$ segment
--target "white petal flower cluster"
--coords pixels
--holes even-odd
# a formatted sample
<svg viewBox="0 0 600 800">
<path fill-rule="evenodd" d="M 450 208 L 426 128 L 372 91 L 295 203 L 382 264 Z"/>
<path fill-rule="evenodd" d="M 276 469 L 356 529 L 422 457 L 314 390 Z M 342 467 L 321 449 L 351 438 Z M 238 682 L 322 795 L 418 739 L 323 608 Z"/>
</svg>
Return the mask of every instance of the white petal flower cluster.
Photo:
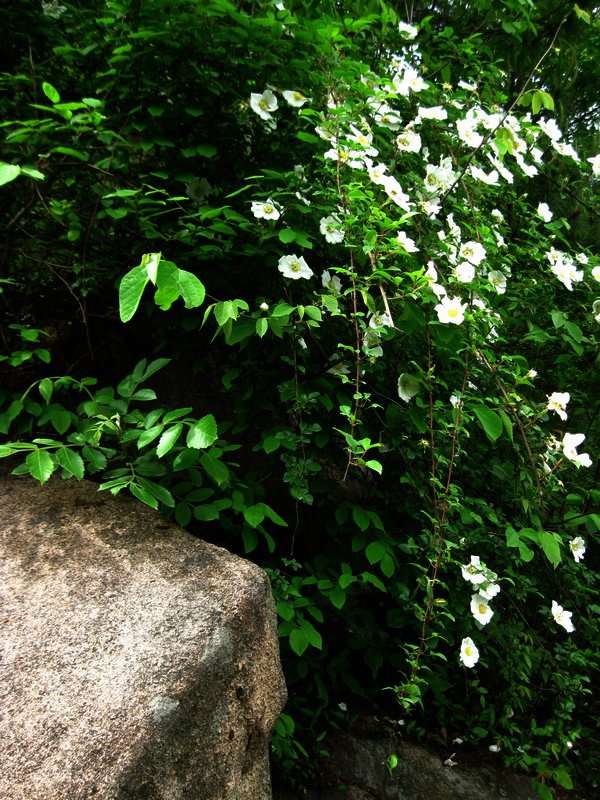
<svg viewBox="0 0 600 800">
<path fill-rule="evenodd" d="M 581 433 L 575 434 L 565 433 L 562 441 L 560 445 L 564 456 L 571 461 L 579 466 L 591 467 L 592 463 L 591 459 L 588 453 L 577 453 L 577 448 L 581 445 L 585 438 L 585 435 Z"/>
<path fill-rule="evenodd" d="M 441 157 L 439 165 L 427 164 L 426 171 L 426 175 L 424 181 L 426 190 L 433 194 L 441 193 L 450 188 L 456 179 L 456 175 L 452 168 L 452 162 L 450 157 Z"/>
<path fill-rule="evenodd" d="M 553 273 L 563 284 L 569 291 L 573 290 L 573 283 L 581 282 L 584 278 L 584 272 L 577 269 L 573 258 L 569 255 L 563 252 L 552 249 L 546 253 L 546 257 L 550 263 L 550 268 Z"/>
<path fill-rule="evenodd" d="M 551 221 L 553 214 L 549 207 L 546 203 L 540 203 L 537 208 L 537 213 L 543 221 L 547 223 Z"/>
<path fill-rule="evenodd" d="M 344 241 L 345 233 L 342 227 L 342 222 L 339 216 L 335 214 L 332 214 L 328 216 L 320 219 L 320 231 L 328 243 L 338 244 Z"/>
<path fill-rule="evenodd" d="M 266 202 L 256 201 L 252 202 L 251 206 L 251 210 L 256 219 L 267 219 L 276 220 L 280 218 L 281 214 L 281 210 L 276 203 L 269 198 Z"/>
<path fill-rule="evenodd" d="M 260 118 L 269 123 L 271 127 L 275 128 L 275 122 L 273 118 L 273 112 L 277 110 L 278 106 L 278 102 L 273 92 L 269 88 L 262 93 L 251 93 L 250 100 L 250 105 L 252 109 Z"/>
<path fill-rule="evenodd" d="M 556 623 L 564 628 L 569 633 L 574 631 L 574 626 L 571 619 L 572 615 L 572 612 L 566 610 L 555 601 L 553 600 L 551 609 L 552 615 Z"/>
<path fill-rule="evenodd" d="M 406 128 L 396 139 L 397 148 L 401 151 L 418 153 L 421 149 L 421 136 L 411 128 Z"/>
<path fill-rule="evenodd" d="M 600 153 L 595 156 L 587 159 L 587 161 L 592 165 L 592 171 L 594 175 L 600 175 Z"/>
<path fill-rule="evenodd" d="M 586 552 L 585 541 L 581 536 L 575 538 L 569 542 L 569 546 L 575 561 L 578 562 L 583 559 L 585 552 Z"/>
<path fill-rule="evenodd" d="M 493 270 L 488 273 L 488 280 L 491 285 L 498 294 L 504 294 L 506 290 L 507 283 L 506 276 L 501 271 L 497 270 Z"/>
<path fill-rule="evenodd" d="M 482 625 L 487 625 L 495 612 L 490 608 L 490 601 L 499 593 L 500 587 L 496 582 L 498 575 L 481 563 L 479 556 L 472 555 L 469 564 L 460 566 L 463 578 L 475 586 L 476 590 L 471 599 L 470 608 L 475 619 Z M 479 653 L 471 639 L 468 637 L 463 640 L 461 648 L 460 659 L 466 667 L 473 667 L 479 658 Z"/>
<path fill-rule="evenodd" d="M 435 306 L 435 310 L 438 316 L 439 321 L 443 323 L 449 323 L 459 325 L 464 321 L 464 315 L 467 307 L 467 303 L 462 303 L 460 297 L 453 297 L 443 296 L 440 302 Z"/>
<path fill-rule="evenodd" d="M 398 396 L 405 402 L 409 402 L 420 390 L 421 386 L 418 380 L 411 375 L 403 372 L 398 379 Z"/>
<path fill-rule="evenodd" d="M 472 240 L 461 245 L 459 252 L 460 257 L 468 261 L 475 266 L 479 265 L 486 257 L 486 249 L 479 243 Z"/>
<path fill-rule="evenodd" d="M 322 286 L 330 292 L 335 296 L 340 295 L 342 290 L 341 282 L 338 276 L 332 276 L 328 270 L 324 270 L 322 274 Z"/>
<path fill-rule="evenodd" d="M 294 255 L 290 255 L 288 256 L 283 256 L 279 259 L 278 268 L 283 275 L 285 277 L 296 280 L 301 278 L 306 279 L 311 278 L 314 274 L 303 257 Z"/>
<path fill-rule="evenodd" d="M 563 421 L 567 421 L 566 407 L 570 400 L 570 395 L 567 391 L 563 393 L 559 392 L 553 392 L 548 398 L 547 410 L 551 410 L 556 412 L 560 416 Z"/>
<path fill-rule="evenodd" d="M 470 668 L 474 667 L 479 659 L 479 652 L 473 641 L 469 636 L 463 639 L 461 644 L 460 659 L 464 666 Z"/>
</svg>

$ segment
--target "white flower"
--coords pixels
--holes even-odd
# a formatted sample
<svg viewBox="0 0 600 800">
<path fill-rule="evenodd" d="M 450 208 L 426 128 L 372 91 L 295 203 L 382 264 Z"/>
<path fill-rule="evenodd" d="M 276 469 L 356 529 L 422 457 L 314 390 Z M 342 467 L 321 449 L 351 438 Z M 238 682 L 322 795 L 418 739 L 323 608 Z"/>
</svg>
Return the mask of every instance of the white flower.
<svg viewBox="0 0 600 800">
<path fill-rule="evenodd" d="M 464 320 L 464 313 L 467 307 L 466 303 L 461 303 L 460 297 L 451 297 L 444 296 L 439 304 L 435 305 L 435 310 L 438 316 L 439 321 L 443 323 L 461 324 Z"/>
<path fill-rule="evenodd" d="M 414 377 L 403 372 L 399 377 L 398 382 L 398 395 L 404 402 L 408 402 L 420 391 L 420 384 Z"/>
<path fill-rule="evenodd" d="M 542 118 L 538 122 L 538 124 L 541 129 L 548 137 L 554 141 L 556 141 L 562 138 L 562 133 L 557 124 L 555 119 L 553 118 L 546 120 Z"/>
<path fill-rule="evenodd" d="M 476 91 L 477 89 L 477 85 L 475 84 L 469 83 L 461 79 L 458 83 L 458 86 L 469 91 Z"/>
<path fill-rule="evenodd" d="M 479 147 L 483 141 L 483 136 L 475 130 L 476 121 L 467 119 L 457 120 L 456 125 L 459 139 L 460 139 L 465 143 L 474 148 Z"/>
<path fill-rule="evenodd" d="M 573 291 L 572 282 L 582 282 L 584 276 L 583 271 L 577 270 L 574 263 L 569 256 L 563 253 L 558 253 L 558 258 L 553 264 L 551 261 L 551 270 L 559 280 L 569 291 Z M 550 258 L 550 253 L 546 256 Z"/>
<path fill-rule="evenodd" d="M 597 266 L 592 269 L 592 276 L 596 281 L 600 282 L 600 266 Z"/>
<path fill-rule="evenodd" d="M 486 625 L 490 620 L 494 613 L 489 605 L 488 599 L 478 592 L 472 596 L 470 607 L 473 615 L 477 621 L 479 621 L 482 625 Z"/>
<path fill-rule="evenodd" d="M 340 360 L 336 360 L 332 365 L 326 372 L 333 375 L 345 375 L 350 374 L 350 369 L 348 365 L 344 362 Z M 334 356 L 330 357 L 330 361 L 335 359 L 340 357 Z"/>
<path fill-rule="evenodd" d="M 462 244 L 459 251 L 460 257 L 465 259 L 476 266 L 482 262 L 486 256 L 485 248 L 479 243 L 474 241 L 470 241 Z"/>
<path fill-rule="evenodd" d="M 489 272 L 488 276 L 488 280 L 498 294 L 504 294 L 506 290 L 507 283 L 505 275 L 500 271 L 494 270 Z"/>
<path fill-rule="evenodd" d="M 501 749 L 499 745 L 495 744 L 491 744 L 490 746 L 489 744 L 488 750 L 491 752 L 496 753 L 500 752 Z"/>
<path fill-rule="evenodd" d="M 470 170 L 472 175 L 475 179 L 485 183 L 488 185 L 498 185 L 499 175 L 497 170 L 492 170 L 489 174 L 485 173 L 482 169 L 474 165 L 471 165 Z"/>
<path fill-rule="evenodd" d="M 418 29 L 416 26 L 403 22 L 399 22 L 398 27 L 399 33 L 402 38 L 408 41 L 412 41 L 418 34 Z"/>
<path fill-rule="evenodd" d="M 576 254 L 575 259 L 578 263 L 585 265 L 587 265 L 589 261 L 588 256 L 584 253 L 580 253 Z"/>
<path fill-rule="evenodd" d="M 576 161 L 579 161 L 580 159 L 578 155 L 573 146 L 567 143 L 553 140 L 551 142 L 552 147 L 560 154 L 564 156 L 568 156 L 572 158 Z"/>
<path fill-rule="evenodd" d="M 376 330 L 383 327 L 392 327 L 392 322 L 389 316 L 385 312 L 381 313 L 376 312 L 370 316 L 369 321 L 369 327 Z"/>
<path fill-rule="evenodd" d="M 571 632 L 575 629 L 571 620 L 572 613 L 563 609 L 557 602 L 553 600 L 551 612 L 556 623 L 564 627 L 569 634 Z"/>
<path fill-rule="evenodd" d="M 262 302 L 259 307 L 261 311 L 265 312 L 269 310 L 269 306 L 266 302 Z"/>
<path fill-rule="evenodd" d="M 550 222 L 553 216 L 553 214 L 549 207 L 546 203 L 540 203 L 537 208 L 537 214 L 546 222 Z"/>
<path fill-rule="evenodd" d="M 353 125 L 349 125 L 352 133 L 347 137 L 350 142 L 360 145 L 364 149 L 361 153 L 361 155 L 365 155 L 374 156 L 378 155 L 378 151 L 372 146 L 373 134 L 369 132 L 365 134 Z"/>
<path fill-rule="evenodd" d="M 569 546 L 572 553 L 575 561 L 578 562 L 583 559 L 586 549 L 585 544 L 585 540 L 580 536 L 575 538 L 569 542 Z"/>
<path fill-rule="evenodd" d="M 400 113 L 396 110 L 384 103 L 380 103 L 374 114 L 375 121 L 380 125 L 394 131 L 398 130 L 402 121 Z"/>
<path fill-rule="evenodd" d="M 561 445 L 563 453 L 565 457 L 578 465 L 582 465 L 588 467 L 593 464 L 588 453 L 578 454 L 576 450 L 579 445 L 584 441 L 585 435 L 580 433 L 576 434 L 565 433 Z"/>
<path fill-rule="evenodd" d="M 461 568 L 462 575 L 464 579 L 476 585 L 484 583 L 486 580 L 486 573 L 485 568 L 480 564 L 480 556 L 472 555 L 470 564 L 462 565 Z"/>
<path fill-rule="evenodd" d="M 421 148 L 421 136 L 412 129 L 407 129 L 396 138 L 396 145 L 399 150 L 409 152 L 419 152 Z"/>
<path fill-rule="evenodd" d="M 278 107 L 278 103 L 277 99 L 271 90 L 265 90 L 262 94 L 256 93 L 252 93 L 250 97 L 250 104 L 252 109 L 263 119 L 267 121 L 272 120 L 272 114 Z"/>
<path fill-rule="evenodd" d="M 393 81 L 394 86 L 399 94 L 406 96 L 412 91 L 418 93 L 428 88 L 428 84 L 422 79 L 417 70 L 411 68 L 407 68 L 401 77 L 398 73 L 394 76 Z"/>
<path fill-rule="evenodd" d="M 337 244 L 343 241 L 345 234 L 344 230 L 341 227 L 341 218 L 335 214 L 333 214 L 320 219 L 320 231 L 322 235 L 324 235 L 327 242 Z"/>
<path fill-rule="evenodd" d="M 302 278 L 306 279 L 311 278 L 314 274 L 302 256 L 298 257 L 295 255 L 290 255 L 288 256 L 283 256 L 279 259 L 278 266 L 279 271 L 283 274 L 283 276 L 294 280 Z"/>
<path fill-rule="evenodd" d="M 424 107 L 419 106 L 418 110 L 417 119 L 426 119 L 443 120 L 447 119 L 447 110 L 441 106 Z"/>
<path fill-rule="evenodd" d="M 296 107 L 302 107 L 309 99 L 299 92 L 297 91 L 287 90 L 282 92 L 283 97 L 287 101 L 289 105 Z"/>
<path fill-rule="evenodd" d="M 270 198 L 265 202 L 258 201 L 252 202 L 251 209 L 254 216 L 258 219 L 268 219 L 275 220 L 279 219 L 281 212 L 275 203 Z"/>
<path fill-rule="evenodd" d="M 470 263 L 465 261 L 457 265 L 454 269 L 454 275 L 458 281 L 465 283 L 469 283 L 473 281 L 475 277 L 475 267 Z"/>
<path fill-rule="evenodd" d="M 341 711 L 346 712 L 347 710 L 347 705 L 344 703 L 340 703 L 339 702 L 338 707 Z"/>
<path fill-rule="evenodd" d="M 51 0 L 51 2 L 42 2 L 42 11 L 44 16 L 54 19 L 59 19 L 68 9 L 64 6 L 59 4 L 57 0 Z"/>
<path fill-rule="evenodd" d="M 591 165 L 593 174 L 596 175 L 600 174 L 600 153 L 595 156 L 587 159 L 587 160 Z"/>
<path fill-rule="evenodd" d="M 397 180 L 392 176 L 384 176 L 381 183 L 388 197 L 402 209 L 409 212 L 411 206 L 409 196 L 405 193 Z"/>
<path fill-rule="evenodd" d="M 367 171 L 370 178 L 373 183 L 378 184 L 382 184 L 386 175 L 387 170 L 387 166 L 382 163 L 375 164 L 377 165 L 369 164 L 367 166 Z"/>
<path fill-rule="evenodd" d="M 490 582 L 479 586 L 478 591 L 479 595 L 488 601 L 492 599 L 500 592 L 500 586 L 494 582 Z"/>
<path fill-rule="evenodd" d="M 467 637 L 462 640 L 461 646 L 460 659 L 465 667 L 472 668 L 476 664 L 479 659 L 479 651 L 470 637 Z"/>
<path fill-rule="evenodd" d="M 600 324 L 600 300 L 596 300 L 592 305 L 592 312 L 594 316 L 595 321 Z"/>
<path fill-rule="evenodd" d="M 400 231 L 397 236 L 396 242 L 408 253 L 418 252 L 419 248 L 417 247 L 415 243 L 404 231 Z"/>
<path fill-rule="evenodd" d="M 328 270 L 324 270 L 322 274 L 322 286 L 326 289 L 330 291 L 333 295 L 337 295 L 341 294 L 342 289 L 340 279 L 336 275 L 332 276 Z"/>
<path fill-rule="evenodd" d="M 570 399 L 570 394 L 567 392 L 563 393 L 557 392 L 553 392 L 548 398 L 547 410 L 553 410 L 560 416 L 563 421 L 567 421 L 566 407 Z"/>
</svg>

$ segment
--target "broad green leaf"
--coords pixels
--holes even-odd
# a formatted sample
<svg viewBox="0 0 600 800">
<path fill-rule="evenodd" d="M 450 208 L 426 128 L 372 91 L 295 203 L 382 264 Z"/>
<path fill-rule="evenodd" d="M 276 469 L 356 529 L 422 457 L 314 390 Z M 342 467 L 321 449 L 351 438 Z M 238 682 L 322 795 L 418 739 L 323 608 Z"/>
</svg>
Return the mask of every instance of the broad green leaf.
<svg viewBox="0 0 600 800">
<path fill-rule="evenodd" d="M 555 534 L 545 531 L 539 531 L 539 538 L 540 544 L 547 558 L 556 569 L 561 560 L 560 538 Z"/>
<path fill-rule="evenodd" d="M 191 426 L 186 437 L 186 443 L 188 447 L 197 449 L 210 447 L 218 438 L 216 421 L 212 414 L 208 414 Z"/>
<path fill-rule="evenodd" d="M 209 451 L 200 457 L 200 462 L 208 475 L 218 486 L 222 486 L 228 482 L 230 478 L 230 472 L 227 466 Z"/>
<path fill-rule="evenodd" d="M 251 527 L 255 528 L 263 522 L 266 514 L 262 502 L 249 507 L 244 510 L 244 517 L 246 521 Z"/>
<path fill-rule="evenodd" d="M 93 471 L 99 471 L 105 469 L 107 464 L 107 459 L 103 452 L 88 446 L 82 448 L 82 456 L 89 461 L 93 468 Z"/>
<path fill-rule="evenodd" d="M 21 166 L 21 173 L 36 180 L 45 180 L 45 175 L 38 170 L 31 167 L 25 166 Z"/>
<path fill-rule="evenodd" d="M 48 378 L 43 378 L 40 382 L 38 386 L 39 391 L 41 395 L 47 404 L 49 403 L 52 396 L 53 390 L 53 384 L 52 380 Z"/>
<path fill-rule="evenodd" d="M 155 482 L 139 476 L 137 476 L 137 482 L 141 488 L 145 490 L 155 497 L 160 502 L 169 507 L 174 507 L 175 503 L 174 499 L 170 491 L 165 487 Z"/>
<path fill-rule="evenodd" d="M 387 552 L 386 546 L 380 542 L 376 541 L 369 544 L 365 550 L 365 554 L 370 564 L 374 564 L 380 562 L 381 560 Z"/>
<path fill-rule="evenodd" d="M 21 168 L 19 166 L 10 164 L 4 162 L 0 162 L 0 186 L 10 182 L 14 180 L 19 176 L 21 172 Z"/>
<path fill-rule="evenodd" d="M 484 405 L 478 405 L 473 408 L 473 411 L 483 428 L 489 440 L 494 442 L 499 438 L 502 433 L 503 427 L 503 422 L 501 418 L 496 412 Z"/>
<path fill-rule="evenodd" d="M 25 462 L 27 466 L 29 473 L 33 477 L 42 483 L 44 483 L 49 479 L 56 467 L 56 463 L 46 451 L 37 449 L 27 455 Z"/>
<path fill-rule="evenodd" d="M 139 437 L 137 441 L 137 448 L 140 449 L 146 446 L 156 439 L 162 432 L 164 428 L 164 423 L 160 423 L 153 426 L 149 429 L 143 432 Z"/>
<path fill-rule="evenodd" d="M 289 634 L 290 646 L 296 655 L 302 656 L 308 646 L 309 642 L 307 633 L 303 629 L 295 628 Z"/>
<path fill-rule="evenodd" d="M 186 308 L 195 308 L 199 306 L 203 303 L 205 296 L 205 287 L 197 277 L 188 271 L 183 270 L 179 270 L 178 277 L 182 297 Z"/>
<path fill-rule="evenodd" d="M 278 615 L 284 619 L 284 620 L 289 621 L 295 616 L 295 612 L 293 607 L 287 602 L 283 601 L 278 601 L 276 605 Z"/>
<path fill-rule="evenodd" d="M 268 320 L 265 318 L 260 318 L 256 320 L 256 332 L 260 338 L 264 337 L 268 329 Z"/>
<path fill-rule="evenodd" d="M 174 409 L 166 413 L 163 418 L 164 423 L 167 424 L 188 414 L 193 410 L 192 407 L 183 407 L 185 408 Z"/>
<path fill-rule="evenodd" d="M 125 323 L 129 321 L 134 315 L 138 307 L 145 288 L 149 280 L 147 269 L 143 266 L 139 266 L 134 268 L 124 276 L 120 283 L 119 292 L 119 312 L 121 321 Z"/>
<path fill-rule="evenodd" d="M 341 609 L 345 605 L 346 599 L 346 594 L 341 588 L 335 587 L 328 595 L 329 599 L 331 602 L 337 609 Z"/>
<path fill-rule="evenodd" d="M 279 231 L 278 236 L 279 240 L 283 243 L 287 244 L 295 241 L 296 234 L 294 230 L 286 228 Z"/>
<path fill-rule="evenodd" d="M 157 454 L 158 458 L 161 458 L 170 451 L 177 441 L 184 426 L 180 423 L 177 424 L 163 432 L 160 438 L 157 448 Z"/>
<path fill-rule="evenodd" d="M 60 102 L 60 94 L 51 84 L 47 82 L 42 82 L 42 90 L 47 98 L 53 103 L 57 103 Z"/>
<path fill-rule="evenodd" d="M 72 475 L 78 480 L 81 480 L 84 476 L 85 469 L 83 460 L 79 454 L 73 450 L 67 447 L 62 447 L 56 451 L 55 455 L 58 463 L 64 469 Z"/>
<path fill-rule="evenodd" d="M 158 509 L 158 500 L 150 493 L 139 485 L 133 482 L 129 483 L 129 488 L 132 494 L 143 503 L 154 509 Z M 104 489 L 108 487 L 100 487 Z"/>
<path fill-rule="evenodd" d="M 360 506 L 355 505 L 352 509 L 352 514 L 354 521 L 359 528 L 359 529 L 363 531 L 367 530 L 370 525 L 370 520 L 368 512 Z"/>
</svg>

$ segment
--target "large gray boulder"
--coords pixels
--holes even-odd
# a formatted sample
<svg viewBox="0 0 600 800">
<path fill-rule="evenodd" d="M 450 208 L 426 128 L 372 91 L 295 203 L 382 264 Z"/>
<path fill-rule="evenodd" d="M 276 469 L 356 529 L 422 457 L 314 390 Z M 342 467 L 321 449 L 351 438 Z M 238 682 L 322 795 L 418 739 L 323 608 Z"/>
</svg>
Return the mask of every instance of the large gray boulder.
<svg viewBox="0 0 600 800">
<path fill-rule="evenodd" d="M 271 798 L 268 757 L 270 734 L 286 697 L 280 665 L 275 615 L 268 579 L 260 569 L 220 548 L 199 541 L 135 501 L 98 492 L 93 483 L 53 480 L 43 487 L 28 478 L 0 479 L 0 797 L 4 800 L 263 800 Z"/>
</svg>

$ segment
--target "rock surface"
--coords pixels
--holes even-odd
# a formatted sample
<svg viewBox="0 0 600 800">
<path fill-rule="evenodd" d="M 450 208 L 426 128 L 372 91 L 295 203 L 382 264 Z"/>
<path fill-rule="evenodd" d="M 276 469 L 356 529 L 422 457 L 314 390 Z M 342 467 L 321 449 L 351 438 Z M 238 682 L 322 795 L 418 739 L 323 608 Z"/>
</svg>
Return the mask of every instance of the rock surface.
<svg viewBox="0 0 600 800">
<path fill-rule="evenodd" d="M 275 615 L 268 579 L 260 569 L 220 548 L 198 541 L 136 501 L 99 492 L 93 483 L 53 480 L 43 487 L 29 479 L 0 479 L 0 597 L 1 601 L 0 694 L 0 794 L 3 800 L 264 800 L 271 798 L 268 756 L 270 733 L 285 700 L 285 688 L 280 667 Z"/>
<path fill-rule="evenodd" d="M 301 796 L 308 800 L 539 800 L 529 778 L 510 773 L 499 766 L 462 766 L 460 752 L 455 757 L 456 766 L 446 766 L 442 758 L 417 745 L 385 739 L 360 738 L 346 734 L 338 734 L 329 738 L 325 745 L 331 756 L 324 760 L 320 777 L 323 787 L 312 790 Z M 390 774 L 384 764 L 391 753 L 398 757 L 398 765 Z M 297 800 L 293 794 L 275 791 L 273 800 Z"/>
</svg>

